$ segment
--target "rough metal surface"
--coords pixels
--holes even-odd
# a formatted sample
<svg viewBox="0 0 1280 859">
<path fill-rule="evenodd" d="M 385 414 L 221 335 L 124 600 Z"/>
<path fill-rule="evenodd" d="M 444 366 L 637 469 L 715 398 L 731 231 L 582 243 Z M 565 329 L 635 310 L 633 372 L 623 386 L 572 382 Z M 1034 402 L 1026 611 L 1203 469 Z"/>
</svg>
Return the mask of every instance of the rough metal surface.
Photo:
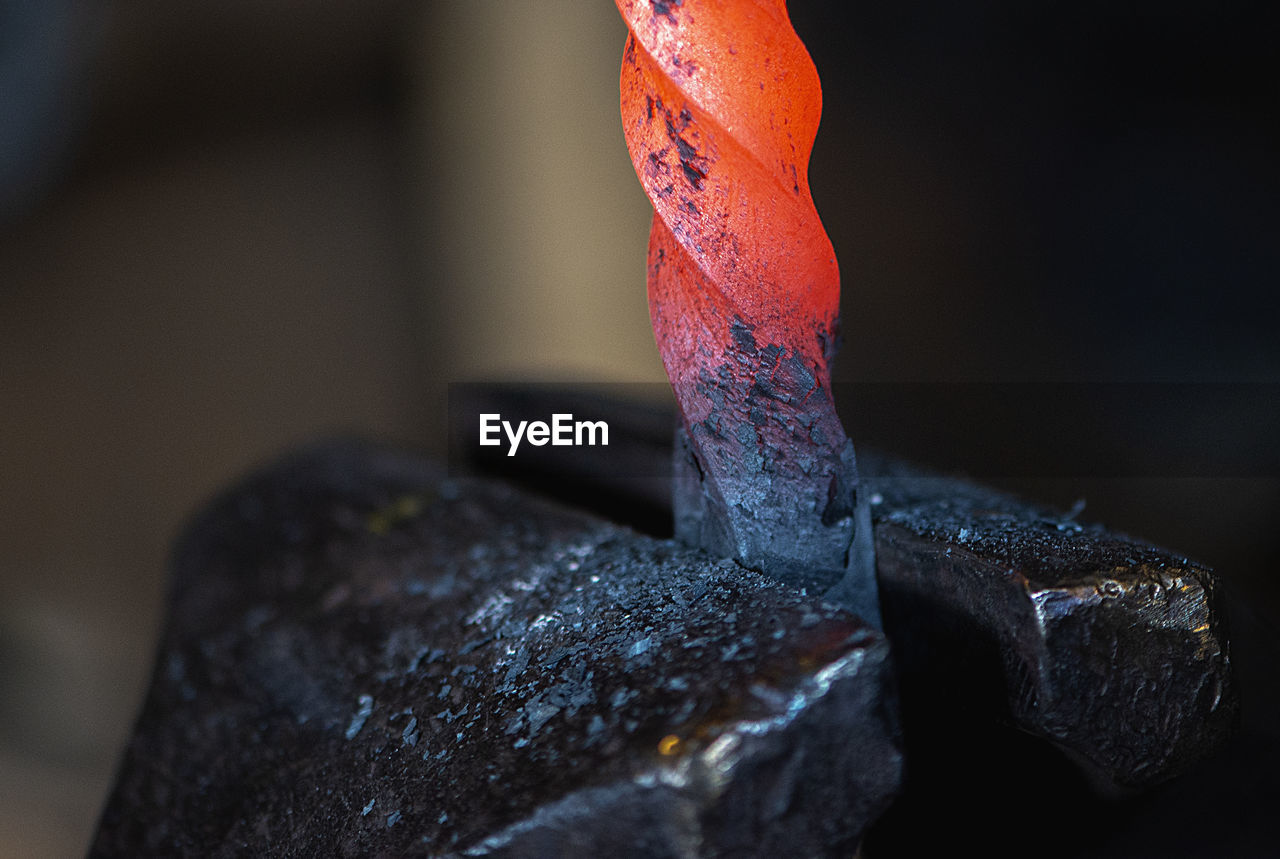
<svg viewBox="0 0 1280 859">
<path fill-rule="evenodd" d="M 171 612 L 149 695 L 93 846 L 93 855 L 625 855 L 848 855 L 897 788 L 901 764 L 885 640 L 847 613 L 743 569 L 543 502 L 497 483 L 445 479 L 411 456 L 351 444 L 303 453 L 257 476 L 210 507 L 194 524 L 176 554 Z"/>
<path fill-rule="evenodd" d="M 1167 780 L 1224 743 L 1239 711 L 1221 590 L 1213 571 L 1179 554 L 961 479 L 944 478 L 864 449 L 858 464 L 867 488 L 858 495 L 872 504 L 884 627 L 893 644 L 909 744 L 928 733 L 953 743 L 958 719 L 973 717 L 969 727 L 994 721 L 1010 723 L 1054 743 L 1084 769 L 1097 788 L 1124 791 Z M 628 473 L 665 474 L 662 420 L 656 417 L 640 428 L 621 414 L 612 424 L 619 433 L 637 432 L 644 443 L 629 447 L 649 462 L 626 462 Z M 564 488 L 575 462 L 562 458 L 538 471 L 534 461 L 523 479 L 541 492 Z M 590 506 L 594 499 L 626 494 L 623 485 L 609 491 L 609 473 L 596 473 L 589 495 L 559 494 L 567 502 Z M 615 406 L 600 398 L 590 412 L 607 418 Z M 502 405 L 511 394 L 491 388 L 492 401 Z M 538 396 L 555 403 L 555 390 L 543 390 Z M 917 761 L 913 769 L 918 775 L 927 762 Z"/>
<path fill-rule="evenodd" d="M 1018 727 L 1054 742 L 1085 768 L 1098 787 L 1123 789 L 1140 787 L 1172 777 L 1223 743 L 1234 726 L 1237 709 L 1221 595 L 1212 571 L 1182 556 L 960 480 L 933 477 L 880 458 L 863 458 L 873 503 L 884 621 L 907 685 L 973 707 L 1005 711 Z"/>
<path fill-rule="evenodd" d="M 819 593 L 827 600 L 844 607 L 879 630 L 881 624 L 869 493 L 860 491 L 854 446 L 849 442 L 820 469 L 805 437 L 814 417 L 805 422 L 803 407 L 762 410 L 758 414 L 769 416 L 767 424 L 756 429 L 744 414 L 735 415 L 728 397 L 712 410 L 716 430 L 707 422 L 693 426 L 694 435 L 723 434 L 714 447 L 722 476 L 714 481 L 702 467 L 686 430 L 677 430 L 674 454 L 672 500 L 676 540 L 703 548 L 715 556 L 732 557 L 782 583 Z M 736 462 L 741 475 L 730 480 L 722 475 Z M 740 442 L 730 427 L 747 428 Z M 750 403 L 755 393 L 743 397 Z"/>
</svg>

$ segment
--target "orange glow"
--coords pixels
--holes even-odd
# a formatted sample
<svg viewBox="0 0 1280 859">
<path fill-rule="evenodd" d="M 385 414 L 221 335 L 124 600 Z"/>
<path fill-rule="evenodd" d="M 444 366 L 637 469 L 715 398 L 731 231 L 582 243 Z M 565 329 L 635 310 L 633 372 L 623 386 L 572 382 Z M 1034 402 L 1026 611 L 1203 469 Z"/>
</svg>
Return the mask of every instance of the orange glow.
<svg viewBox="0 0 1280 859">
<path fill-rule="evenodd" d="M 821 90 L 815 67 L 790 24 L 784 0 L 616 0 L 630 31 L 623 60 L 620 91 L 624 132 L 635 169 L 656 210 L 650 240 L 648 287 L 652 322 L 665 365 L 687 420 L 698 420 L 697 403 L 688 395 L 700 371 L 715 367 L 722 355 L 734 352 L 730 326 L 741 319 L 757 340 L 800 356 L 823 388 L 830 381 L 828 364 L 838 316 L 839 278 L 834 252 L 813 205 L 806 176 L 821 111 Z"/>
</svg>

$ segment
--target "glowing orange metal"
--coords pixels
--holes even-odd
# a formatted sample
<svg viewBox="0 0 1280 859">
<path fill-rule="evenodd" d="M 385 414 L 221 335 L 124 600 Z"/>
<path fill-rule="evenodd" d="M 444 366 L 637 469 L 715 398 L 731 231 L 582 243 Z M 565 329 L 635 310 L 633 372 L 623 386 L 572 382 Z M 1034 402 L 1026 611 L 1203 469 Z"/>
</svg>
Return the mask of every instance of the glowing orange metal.
<svg viewBox="0 0 1280 859">
<path fill-rule="evenodd" d="M 621 74 L 621 109 L 625 136 L 635 169 L 655 209 L 648 258 L 649 307 L 656 338 L 680 408 L 700 488 L 695 494 L 677 492 L 677 531 L 682 537 L 735 556 L 745 564 L 800 582 L 829 586 L 842 575 L 850 555 L 856 482 L 853 454 L 831 401 L 829 362 L 835 349 L 840 281 L 834 252 L 813 205 L 807 181 L 808 161 L 821 113 L 821 92 L 816 70 L 790 23 L 784 0 L 616 0 L 629 31 Z"/>
<path fill-rule="evenodd" d="M 833 250 L 814 207 L 807 182 L 808 161 L 821 114 L 821 91 L 816 70 L 791 26 L 783 0 L 724 2 L 617 0 L 630 31 L 621 79 L 621 103 L 626 139 L 642 184 L 654 205 L 649 284 L 653 322 L 672 383 L 687 372 L 678 357 L 695 353 L 699 336 L 727 337 L 723 320 L 738 317 L 751 327 L 757 342 L 777 344 L 802 356 L 824 383 L 828 377 L 827 358 L 838 314 L 839 274 Z M 678 268 L 678 276 L 663 276 L 662 265 Z"/>
</svg>

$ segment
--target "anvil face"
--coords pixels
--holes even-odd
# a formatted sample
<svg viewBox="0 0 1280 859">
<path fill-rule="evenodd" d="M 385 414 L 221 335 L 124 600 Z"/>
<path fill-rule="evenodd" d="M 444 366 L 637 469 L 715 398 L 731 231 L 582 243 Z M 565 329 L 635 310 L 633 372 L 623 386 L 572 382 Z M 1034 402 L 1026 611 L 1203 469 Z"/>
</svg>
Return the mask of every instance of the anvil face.
<svg viewBox="0 0 1280 859">
<path fill-rule="evenodd" d="M 414 457 L 354 445 L 306 453 L 268 470 L 214 504 L 193 526 L 176 555 L 174 607 L 149 697 L 93 851 L 95 855 L 126 855 L 143 848 L 213 855 L 228 851 L 356 855 L 454 852 L 508 855 L 598 855 L 610 849 L 670 856 L 734 850 L 763 853 L 850 851 L 896 790 L 902 772 L 886 640 L 851 615 L 737 566 L 558 507 L 496 482 L 448 480 Z"/>
<path fill-rule="evenodd" d="M 1183 772 L 1227 741 L 1237 721 L 1238 703 L 1221 588 L 1213 571 L 1185 556 L 965 480 L 946 477 L 864 450 L 858 466 L 872 513 L 880 598 L 903 694 L 931 715 L 907 712 L 908 744 L 923 733 L 948 736 L 962 713 L 979 714 L 984 723 L 1001 722 L 1048 740 L 1073 760 L 1095 787 L 1114 794 L 1145 788 Z M 585 506 L 603 498 L 626 497 L 627 484 L 598 466 L 563 459 L 531 461 L 522 478 L 533 488 Z M 643 420 L 634 410 L 600 401 L 591 412 L 610 415 L 627 473 L 660 474 L 670 454 L 670 419 Z M 697 503 L 702 494 L 676 433 L 673 505 L 677 534 L 698 530 Z M 492 385 L 480 393 L 487 408 L 504 408 L 517 394 Z M 562 404 L 568 393 L 542 390 L 543 405 Z M 563 489 L 575 481 L 593 488 L 578 495 Z"/>
<path fill-rule="evenodd" d="M 1220 746 L 1234 729 L 1238 709 L 1221 594 L 1211 570 L 1178 554 L 973 484 L 930 475 L 878 457 L 864 461 L 875 497 L 877 553 L 886 624 L 898 662 L 912 685 L 927 684 L 937 696 L 945 689 L 992 693 L 972 704 L 1056 744 L 1081 766 L 1096 787 L 1121 793 L 1169 779 Z"/>
<path fill-rule="evenodd" d="M 873 509 L 887 640 L 848 611 L 708 553 L 648 537 L 495 481 L 444 478 L 438 468 L 412 455 L 352 443 L 305 452 L 268 469 L 213 503 L 194 524 L 176 552 L 171 613 L 148 698 L 95 843 L 94 854 L 257 852 L 371 854 L 584 855 L 641 850 L 647 855 L 847 855 L 897 792 L 904 768 L 896 708 L 900 686 L 909 752 L 970 743 L 1002 719 L 1066 752 L 1096 785 L 1131 790 L 1170 778 L 1220 745 L 1233 726 L 1237 705 L 1217 587 L 1212 572 L 1172 553 L 980 487 L 863 455 L 864 475 Z M 922 808 L 908 781 L 906 794 L 869 837 L 919 829 L 898 810 Z M 912 757 L 920 774 L 932 760 Z"/>
</svg>

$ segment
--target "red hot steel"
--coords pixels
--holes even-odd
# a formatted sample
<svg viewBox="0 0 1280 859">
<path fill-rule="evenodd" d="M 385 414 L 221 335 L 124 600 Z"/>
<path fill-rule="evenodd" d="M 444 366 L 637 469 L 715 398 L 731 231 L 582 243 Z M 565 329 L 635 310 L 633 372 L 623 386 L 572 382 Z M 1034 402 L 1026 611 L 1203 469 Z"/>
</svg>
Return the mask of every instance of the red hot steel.
<svg viewBox="0 0 1280 859">
<path fill-rule="evenodd" d="M 796 584 L 827 589 L 838 584 L 869 620 L 876 617 L 868 514 L 855 516 L 857 479 L 853 451 L 834 409 L 830 389 L 830 364 L 838 334 L 839 275 L 834 251 L 817 214 L 808 187 L 808 161 L 821 113 L 821 89 L 815 68 L 789 21 L 784 0 L 616 0 L 629 29 L 621 73 L 621 110 L 626 141 L 638 176 L 655 209 L 648 254 L 649 305 L 655 336 L 682 415 L 689 470 L 684 488 L 677 487 L 677 535 Z"/>
</svg>

